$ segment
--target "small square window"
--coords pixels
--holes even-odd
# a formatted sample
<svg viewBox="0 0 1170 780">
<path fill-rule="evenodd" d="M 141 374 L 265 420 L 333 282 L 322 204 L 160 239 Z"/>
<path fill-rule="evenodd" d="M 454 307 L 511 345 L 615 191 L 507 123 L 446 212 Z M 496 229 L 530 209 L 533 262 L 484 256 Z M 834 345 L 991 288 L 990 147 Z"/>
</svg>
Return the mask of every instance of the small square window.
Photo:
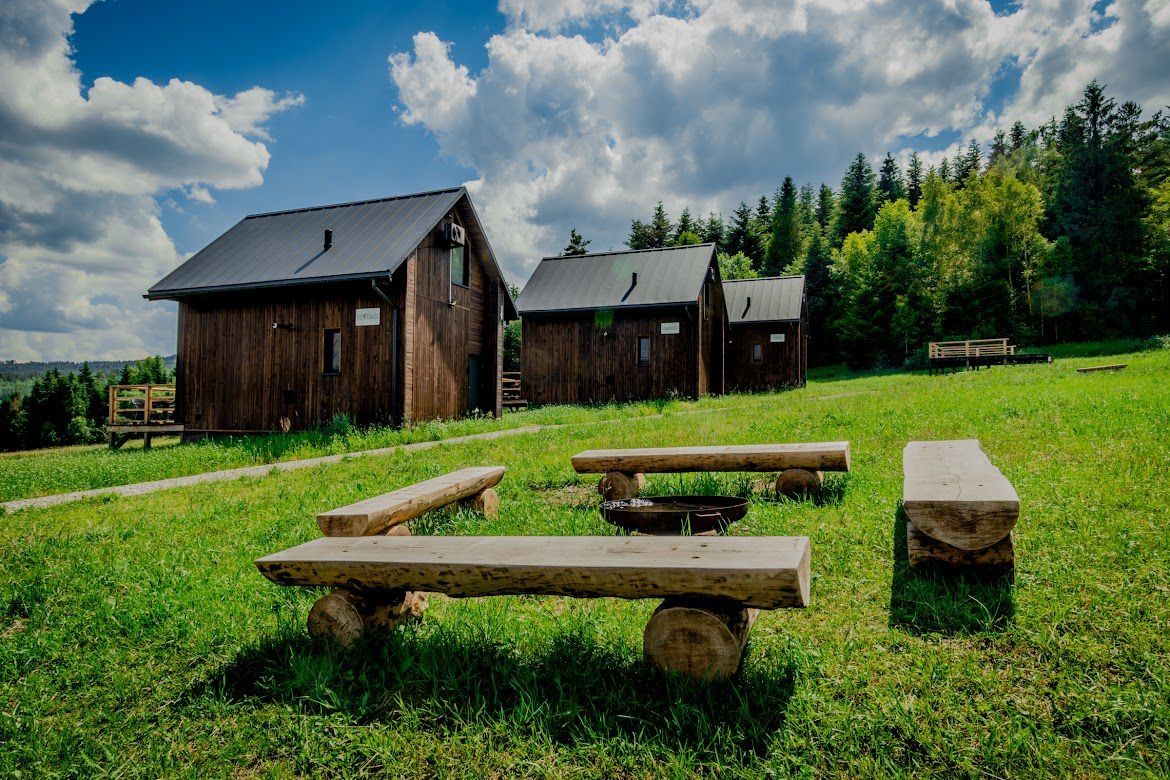
<svg viewBox="0 0 1170 780">
<path fill-rule="evenodd" d="M 323 352 L 324 356 L 323 365 L 323 373 L 327 375 L 336 375 L 340 374 L 341 356 L 341 329 L 324 329 Z"/>
<path fill-rule="evenodd" d="M 451 280 L 453 284 L 464 286 L 469 286 L 470 282 L 469 277 L 469 265 L 467 262 L 466 247 L 462 245 L 451 247 L 450 252 L 450 258 Z"/>
<path fill-rule="evenodd" d="M 762 348 L 762 344 L 754 343 L 752 346 L 752 363 L 763 363 Z"/>
<path fill-rule="evenodd" d="M 650 336 L 640 336 L 638 339 L 638 366 L 650 366 Z"/>
</svg>

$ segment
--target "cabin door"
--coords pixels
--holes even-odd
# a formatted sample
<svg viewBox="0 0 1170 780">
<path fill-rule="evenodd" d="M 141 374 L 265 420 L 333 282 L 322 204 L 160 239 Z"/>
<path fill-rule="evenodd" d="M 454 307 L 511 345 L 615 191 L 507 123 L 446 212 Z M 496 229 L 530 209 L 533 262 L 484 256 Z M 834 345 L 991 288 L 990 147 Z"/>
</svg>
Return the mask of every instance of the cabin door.
<svg viewBox="0 0 1170 780">
<path fill-rule="evenodd" d="M 469 413 L 480 409 L 481 368 L 479 355 L 468 355 L 467 384 L 467 410 Z"/>
</svg>

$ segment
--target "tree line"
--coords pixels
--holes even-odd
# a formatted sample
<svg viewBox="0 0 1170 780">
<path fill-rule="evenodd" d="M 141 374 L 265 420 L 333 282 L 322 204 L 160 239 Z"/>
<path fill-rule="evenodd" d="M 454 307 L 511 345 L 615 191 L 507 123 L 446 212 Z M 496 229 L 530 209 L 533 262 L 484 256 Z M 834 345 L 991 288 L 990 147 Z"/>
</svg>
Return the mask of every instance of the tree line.
<svg viewBox="0 0 1170 780">
<path fill-rule="evenodd" d="M 108 411 L 108 387 L 120 384 L 166 384 L 174 381 L 174 376 L 161 356 L 153 356 L 124 366 L 119 373 L 94 372 L 88 363 L 83 363 L 78 371 L 64 373 L 54 366 L 35 380 L 27 393 L 15 392 L 0 400 L 0 450 L 6 451 L 99 442 L 104 437 Z"/>
<path fill-rule="evenodd" d="M 928 340 L 1006 337 L 1023 344 L 1148 334 L 1170 329 L 1170 119 L 1160 111 L 1147 118 L 1134 102 L 1117 103 L 1095 80 L 1062 116 L 1032 129 L 1019 121 L 984 144 L 974 139 L 955 155 L 928 166 L 915 152 L 904 167 L 889 153 L 875 169 L 861 152 L 848 165 L 838 188 L 800 186 L 787 176 L 771 198 L 761 195 L 753 206 L 742 200 L 727 221 L 720 213 L 699 217 L 685 207 L 675 222 L 660 201 L 648 220 L 633 219 L 626 245 L 639 249 L 710 242 L 716 245 L 724 278 L 803 274 L 806 278 L 812 359 L 821 364 L 845 360 L 855 366 L 898 365 L 919 359 Z M 584 254 L 589 244 L 574 230 L 563 254 Z"/>
</svg>

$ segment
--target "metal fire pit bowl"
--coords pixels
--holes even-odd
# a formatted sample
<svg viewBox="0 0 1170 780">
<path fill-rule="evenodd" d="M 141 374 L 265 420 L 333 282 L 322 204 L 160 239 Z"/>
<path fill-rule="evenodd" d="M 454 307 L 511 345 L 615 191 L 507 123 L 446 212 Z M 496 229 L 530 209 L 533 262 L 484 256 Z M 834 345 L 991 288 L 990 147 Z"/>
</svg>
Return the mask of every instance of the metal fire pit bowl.
<svg viewBox="0 0 1170 780">
<path fill-rule="evenodd" d="M 681 535 L 687 528 L 692 535 L 713 531 L 718 532 L 747 515 L 748 499 L 731 496 L 692 496 L 650 496 L 604 502 L 600 504 L 600 512 L 606 521 L 625 530 L 653 535 Z"/>
</svg>

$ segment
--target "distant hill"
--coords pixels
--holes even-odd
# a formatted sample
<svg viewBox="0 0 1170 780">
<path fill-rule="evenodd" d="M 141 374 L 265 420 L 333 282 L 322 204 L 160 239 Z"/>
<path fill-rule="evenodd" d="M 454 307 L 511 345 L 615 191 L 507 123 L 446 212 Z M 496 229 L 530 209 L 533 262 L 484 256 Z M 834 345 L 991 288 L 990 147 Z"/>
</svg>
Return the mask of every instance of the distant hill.
<svg viewBox="0 0 1170 780">
<path fill-rule="evenodd" d="M 82 362 L 62 361 L 53 361 L 41 362 L 37 361 L 23 362 L 9 360 L 0 362 L 0 379 L 15 381 L 32 379 L 40 376 L 52 368 L 56 368 L 63 373 L 77 372 L 82 367 Z M 138 360 L 123 360 L 121 361 L 89 361 L 90 369 L 96 373 L 115 374 L 120 373 L 126 365 L 133 365 Z M 165 365 L 170 369 L 174 369 L 177 355 L 172 355 L 164 358 Z"/>
</svg>

